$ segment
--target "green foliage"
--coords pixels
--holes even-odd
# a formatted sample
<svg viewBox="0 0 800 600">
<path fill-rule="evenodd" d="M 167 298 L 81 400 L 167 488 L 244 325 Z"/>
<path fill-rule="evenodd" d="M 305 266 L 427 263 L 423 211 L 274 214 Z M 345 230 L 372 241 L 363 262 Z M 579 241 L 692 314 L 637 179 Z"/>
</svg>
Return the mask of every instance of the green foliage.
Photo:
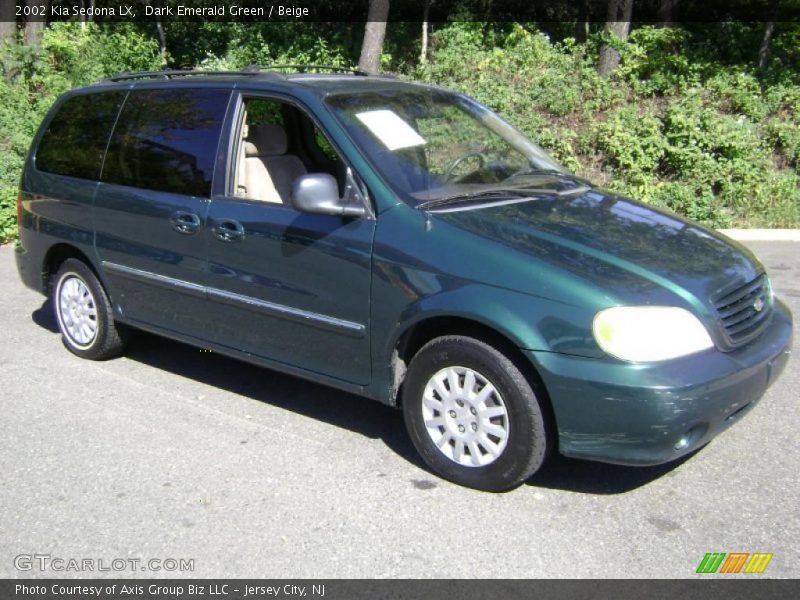
<svg viewBox="0 0 800 600">
<path fill-rule="evenodd" d="M 546 149 L 566 167 L 617 192 L 663 207 L 710 225 L 800 227 L 800 190 L 797 170 L 800 163 L 800 25 L 778 22 L 767 66 L 759 71 L 754 63 L 764 23 L 688 24 L 681 28 L 635 27 L 627 41 L 612 40 L 621 55 L 621 65 L 611 78 L 598 77 L 596 67 L 602 33 L 594 33 L 584 45 L 564 35 L 573 30 L 570 24 L 552 29 L 562 37 L 554 40 L 528 24 L 508 23 L 485 24 L 466 20 L 432 27 L 427 62 L 418 65 L 420 27 L 412 23 L 389 23 L 381 67 L 398 71 L 401 77 L 419 79 L 460 90 L 488 105 Z M 167 55 L 161 59 L 155 25 L 55 23 L 48 27 L 38 47 L 0 47 L 0 243 L 13 238 L 16 228 L 14 205 L 20 173 L 30 141 L 49 106 L 61 92 L 118 72 L 172 67 L 239 68 L 251 64 L 322 64 L 353 67 L 358 58 L 362 33 L 347 23 L 171 23 L 165 24 Z"/>
<path fill-rule="evenodd" d="M 797 169 L 800 164 L 800 124 L 796 121 L 775 119 L 769 122 L 767 126 L 768 138 L 771 143 L 783 158 L 787 166 Z"/>
<path fill-rule="evenodd" d="M 621 54 L 621 66 L 610 80 L 600 78 L 595 74 L 599 36 L 580 46 L 569 38 L 554 44 L 545 35 L 514 24 L 509 32 L 476 23 L 457 23 L 435 32 L 429 62 L 415 72 L 414 76 L 464 91 L 497 110 L 569 168 L 620 193 L 670 209 L 711 226 L 800 226 L 797 168 L 800 157 L 800 84 L 793 73 L 757 72 L 754 66 L 727 63 L 743 58 L 733 42 L 737 35 L 758 41 L 758 31 L 745 24 L 726 24 L 715 27 L 713 36 L 681 28 L 635 28 L 627 42 L 614 41 Z M 783 48 L 783 61 L 792 57 Z"/>
<path fill-rule="evenodd" d="M 605 80 L 597 75 L 592 58 L 584 54 L 583 49 L 570 41 L 554 44 L 542 33 L 529 31 L 517 24 L 507 33 L 500 33 L 484 25 L 473 23 L 458 23 L 438 32 L 433 41 L 432 59 L 414 74 L 421 79 L 468 91 L 495 109 L 503 113 L 525 116 L 533 109 L 550 115 L 561 116 L 576 112 L 587 114 L 610 106 L 622 98 Z"/>
<path fill-rule="evenodd" d="M 200 62 L 201 67 L 213 69 L 236 69 L 251 65 L 326 65 L 352 68 L 355 63 L 344 54 L 342 47 L 332 42 L 325 36 L 315 34 L 314 27 L 303 24 L 283 24 L 267 23 L 252 27 L 240 26 L 232 30 L 230 42 L 223 52 L 219 54 L 208 53 Z"/>
<path fill-rule="evenodd" d="M 430 60 L 411 72 L 412 77 L 463 91 L 494 109 L 553 154 L 555 158 L 571 169 L 580 169 L 575 147 L 582 142 L 577 132 L 591 120 L 594 112 L 608 109 L 624 100 L 623 93 L 597 74 L 594 65 L 595 57 L 569 39 L 553 44 L 545 34 L 515 24 L 506 30 L 484 24 L 467 22 L 450 25 L 435 32 L 432 38 Z"/>
<path fill-rule="evenodd" d="M 680 28 L 667 28 L 644 27 L 633 30 L 627 42 L 618 45 L 622 63 L 616 75 L 625 80 L 636 94 L 643 96 L 674 93 L 698 85 L 706 65 L 702 60 L 687 54 L 685 50 L 690 38 L 689 32 Z"/>
<path fill-rule="evenodd" d="M 667 145 L 660 120 L 651 111 L 641 112 L 635 105 L 626 105 L 609 113 L 607 119 L 595 127 L 596 147 L 603 152 L 611 166 L 623 176 L 632 181 L 636 180 L 641 181 L 655 173 L 664 157 Z"/>
</svg>

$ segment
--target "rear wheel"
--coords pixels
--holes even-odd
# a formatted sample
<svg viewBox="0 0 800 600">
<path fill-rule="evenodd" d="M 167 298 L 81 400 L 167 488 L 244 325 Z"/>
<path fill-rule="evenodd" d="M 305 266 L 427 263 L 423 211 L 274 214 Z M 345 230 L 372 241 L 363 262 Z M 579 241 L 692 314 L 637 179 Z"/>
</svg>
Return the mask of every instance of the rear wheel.
<svg viewBox="0 0 800 600">
<path fill-rule="evenodd" d="M 549 449 L 547 430 L 542 410 L 532 386 L 512 361 L 498 350 L 476 339 L 463 336 L 447 336 L 435 339 L 423 347 L 412 360 L 405 379 L 402 398 L 405 421 L 412 441 L 425 462 L 434 472 L 458 484 L 489 491 L 503 491 L 518 485 L 533 474 L 543 464 Z"/>
<path fill-rule="evenodd" d="M 95 360 L 102 360 L 119 355 L 124 348 L 125 342 L 124 332 L 114 322 L 111 304 L 100 282 L 90 268 L 79 259 L 68 259 L 61 266 L 56 275 L 52 291 L 52 300 L 59 329 L 65 346 L 72 352 L 80 357 Z"/>
</svg>

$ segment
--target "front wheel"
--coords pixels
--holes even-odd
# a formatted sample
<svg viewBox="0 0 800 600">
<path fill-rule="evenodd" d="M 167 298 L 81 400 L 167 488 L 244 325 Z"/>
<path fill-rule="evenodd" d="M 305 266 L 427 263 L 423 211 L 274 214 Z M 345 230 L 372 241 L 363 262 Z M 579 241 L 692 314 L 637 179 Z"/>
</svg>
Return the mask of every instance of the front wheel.
<svg viewBox="0 0 800 600">
<path fill-rule="evenodd" d="M 432 340 L 417 353 L 410 364 L 403 387 L 402 403 L 406 425 L 413 443 L 427 465 L 440 476 L 462 485 L 488 491 L 503 491 L 518 485 L 538 470 L 545 460 L 550 446 L 543 412 L 532 386 L 512 361 L 496 349 L 476 339 L 463 336 L 447 336 Z"/>
<path fill-rule="evenodd" d="M 114 323 L 111 304 L 99 280 L 86 264 L 76 259 L 68 259 L 62 264 L 55 277 L 52 293 L 52 300 L 58 325 L 65 346 L 72 352 L 80 357 L 95 360 L 103 360 L 120 354 L 124 348 L 125 342 L 124 331 Z"/>
</svg>

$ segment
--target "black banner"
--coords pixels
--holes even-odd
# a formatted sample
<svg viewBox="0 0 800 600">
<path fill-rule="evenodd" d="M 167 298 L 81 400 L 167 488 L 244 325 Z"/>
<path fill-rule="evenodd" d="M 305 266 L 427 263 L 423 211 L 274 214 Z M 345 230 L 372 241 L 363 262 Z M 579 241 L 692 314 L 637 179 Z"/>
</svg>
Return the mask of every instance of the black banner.
<svg viewBox="0 0 800 600">
<path fill-rule="evenodd" d="M 638 598 L 652 600 L 752 600 L 774 600 L 796 597 L 799 583 L 795 580 L 767 580 L 747 576 L 747 578 L 676 580 L 362 580 L 205 579 L 115 580 L 92 579 L 74 580 L 0 580 L 0 600 L 274 600 L 383 600 L 418 600 L 455 599 L 459 600 L 548 599 L 593 600 Z"/>
<path fill-rule="evenodd" d="M 208 21 L 253 22 L 276 21 L 365 22 L 368 18 L 369 0 L 39 0 L 2 0 L 16 3 L 14 18 L 19 21 L 28 20 L 39 21 L 92 20 L 100 22 L 117 21 Z M 436 22 L 459 21 L 501 22 L 603 22 L 608 20 L 609 0 L 464 0 L 388 0 L 389 8 L 388 20 L 395 22 Z M 800 20 L 800 0 L 681 0 L 675 3 L 669 19 L 674 22 L 773 21 L 783 22 Z M 632 21 L 638 23 L 658 23 L 663 21 L 662 0 L 633 0 Z"/>
</svg>

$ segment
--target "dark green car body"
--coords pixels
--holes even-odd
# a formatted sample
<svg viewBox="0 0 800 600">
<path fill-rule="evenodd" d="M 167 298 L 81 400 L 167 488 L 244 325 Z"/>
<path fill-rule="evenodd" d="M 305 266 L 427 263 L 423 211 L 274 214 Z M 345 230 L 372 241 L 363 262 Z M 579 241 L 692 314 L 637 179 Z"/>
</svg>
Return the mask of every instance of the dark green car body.
<svg viewBox="0 0 800 600">
<path fill-rule="evenodd" d="M 785 366 L 791 345 L 792 319 L 785 305 L 768 293 L 764 267 L 747 249 L 717 233 L 677 217 L 588 185 L 577 195 L 544 194 L 515 202 L 474 203 L 457 210 L 424 210 L 404 202 L 375 167 L 376 158 L 363 151 L 324 102 L 327 94 L 426 87 L 383 78 L 231 76 L 105 82 L 69 93 L 59 100 L 34 140 L 21 183 L 17 265 L 24 284 L 45 294 L 58 262 L 73 255 L 87 261 L 103 283 L 120 322 L 394 405 L 407 363 L 423 343 L 437 335 L 469 331 L 523 358 L 545 391 L 560 454 L 623 464 L 661 464 L 697 449 L 752 408 Z M 36 167 L 36 151 L 49 120 L 67 98 L 87 93 L 177 89 L 199 94 L 214 90 L 229 94 L 208 197 L 183 196 L 43 172 Z M 370 211 L 358 218 L 303 213 L 287 206 L 268 206 L 232 197 L 229 176 L 238 106 L 243 93 L 268 95 L 300 106 L 326 135 L 369 192 Z M 593 318 L 604 308 L 631 305 L 660 305 L 686 308 L 704 324 L 715 347 L 683 358 L 650 363 L 629 363 L 605 354 L 592 335 Z M 754 292 L 765 304 L 746 338 L 732 339 L 724 322 L 722 298 Z M 224 244 L 211 229 L 233 220 L 243 226 L 244 238 L 239 244 Z M 170 224 L 171 215 L 182 212 L 200 216 L 196 235 L 180 235 Z"/>
</svg>

